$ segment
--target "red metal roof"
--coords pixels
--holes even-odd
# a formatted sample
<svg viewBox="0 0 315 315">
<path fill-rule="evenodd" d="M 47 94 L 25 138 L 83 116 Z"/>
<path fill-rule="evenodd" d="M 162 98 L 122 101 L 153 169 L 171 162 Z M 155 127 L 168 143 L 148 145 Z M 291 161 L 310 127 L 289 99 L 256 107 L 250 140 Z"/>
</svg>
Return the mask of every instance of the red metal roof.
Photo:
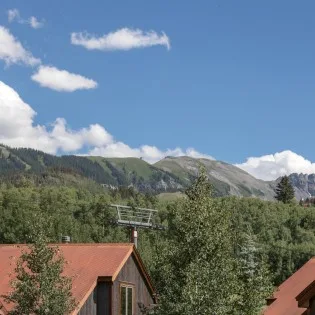
<svg viewBox="0 0 315 315">
<path fill-rule="evenodd" d="M 296 272 L 284 282 L 280 285 L 278 289 L 273 296 L 276 300 L 269 306 L 268 306 L 264 312 L 264 315 L 299 315 L 306 314 L 306 308 L 298 308 L 298 302 L 296 299 L 302 292 L 314 282 L 315 278 L 315 258 L 312 258 Z"/>
<path fill-rule="evenodd" d="M 142 263 L 133 244 L 113 244 L 109 243 L 103 244 L 57 244 L 64 257 L 66 262 L 64 269 L 64 274 L 73 278 L 72 285 L 72 294 L 81 307 L 94 288 L 97 282 L 98 277 L 109 277 L 113 282 L 131 254 L 134 254 L 137 261 L 140 265 L 141 269 L 143 269 Z M 9 274 L 13 272 L 16 261 L 21 254 L 21 250 L 26 248 L 26 245 L 0 245 L 0 295 L 7 294 L 10 289 L 10 278 Z M 6 310 L 10 310 L 13 306 L 6 304 L 0 297 L 0 305 L 3 304 Z M 152 285 L 144 269 L 144 276 L 149 283 L 148 284 L 152 289 Z"/>
</svg>

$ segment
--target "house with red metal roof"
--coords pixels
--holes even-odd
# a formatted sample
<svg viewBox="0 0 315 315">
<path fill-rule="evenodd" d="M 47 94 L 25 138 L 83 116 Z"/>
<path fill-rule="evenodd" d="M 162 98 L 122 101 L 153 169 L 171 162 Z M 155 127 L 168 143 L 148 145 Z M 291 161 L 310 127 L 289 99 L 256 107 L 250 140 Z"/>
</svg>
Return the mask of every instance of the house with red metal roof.
<svg viewBox="0 0 315 315">
<path fill-rule="evenodd" d="M 279 286 L 271 298 L 267 300 L 268 307 L 264 310 L 264 315 L 315 315 L 315 258 L 312 258 L 289 278 Z"/>
<path fill-rule="evenodd" d="M 59 249 L 67 262 L 64 267 L 64 274 L 72 279 L 72 293 L 78 305 L 72 315 L 132 315 L 139 314 L 141 309 L 152 307 L 156 303 L 155 298 L 155 289 L 142 261 L 134 245 L 132 244 L 81 244 L 69 243 L 67 244 L 58 244 Z M 26 245 L 4 245 L 0 244 L 0 296 L 6 294 L 10 291 L 10 276 L 15 268 L 16 262 Z M 5 315 L 15 306 L 5 302 L 1 297 L 0 299 L 0 315 Z"/>
</svg>

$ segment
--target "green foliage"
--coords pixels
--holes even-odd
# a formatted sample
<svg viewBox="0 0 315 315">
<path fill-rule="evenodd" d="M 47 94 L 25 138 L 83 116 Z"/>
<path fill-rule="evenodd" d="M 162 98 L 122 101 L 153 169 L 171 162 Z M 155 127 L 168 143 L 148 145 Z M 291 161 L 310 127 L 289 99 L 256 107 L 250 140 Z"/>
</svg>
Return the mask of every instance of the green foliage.
<svg viewBox="0 0 315 315">
<path fill-rule="evenodd" d="M 31 182 L 25 182 L 23 185 L 19 183 L 19 187 L 3 184 L 0 188 L 0 243 L 24 243 L 28 241 L 27 237 L 32 231 L 32 225 L 37 221 L 36 217 L 41 216 L 45 222 L 50 222 L 49 226 L 45 227 L 47 237 L 53 242 L 59 242 L 62 235 L 71 235 L 72 242 L 125 242 L 129 240 L 129 231 L 124 228 L 112 226 L 112 222 L 116 212 L 107 205 L 111 203 L 130 204 L 151 208 L 156 206 L 157 201 L 156 197 L 139 193 L 131 188 L 125 189 L 121 188 L 113 190 L 111 194 L 105 194 L 104 191 L 94 193 L 89 190 L 81 188 L 73 188 L 62 186 L 56 187 L 36 186 Z"/>
<path fill-rule="evenodd" d="M 0 243 L 22 243 L 27 242 L 27 237 L 32 231 L 32 226 L 36 220 L 36 216 L 40 216 L 47 222 L 51 223 L 46 229 L 46 235 L 54 242 L 59 242 L 62 235 L 71 235 L 74 242 L 99 242 L 108 240 L 116 234 L 118 240 L 125 240 L 125 238 L 117 235 L 120 231 L 114 230 L 109 223 L 112 218 L 112 213 L 109 213 L 107 205 L 110 199 L 102 194 L 93 194 L 88 191 L 65 187 L 40 187 L 28 186 L 30 187 L 8 188 L 2 188 L 0 191 Z"/>
<path fill-rule="evenodd" d="M 265 304 L 265 299 L 271 295 L 273 288 L 271 284 L 271 280 L 266 258 L 260 249 L 254 241 L 252 236 L 245 234 L 240 241 L 239 247 L 238 259 L 240 288 L 241 297 L 238 304 L 234 309 L 235 314 L 242 315 L 247 315 L 260 314 Z"/>
<path fill-rule="evenodd" d="M 232 212 L 231 216 L 233 224 L 233 230 L 239 235 L 238 238 L 241 238 L 242 233 L 247 233 L 251 230 L 251 234 L 254 238 L 255 243 L 260 250 L 266 257 L 272 279 L 273 285 L 279 285 L 308 260 L 315 255 L 315 213 L 312 208 L 305 208 L 293 203 L 286 204 L 275 202 L 268 202 L 252 198 L 243 198 L 229 197 L 227 198 L 218 198 L 214 200 L 218 207 L 225 207 L 226 211 Z"/>
<path fill-rule="evenodd" d="M 282 202 L 286 204 L 291 202 L 294 198 L 294 189 L 292 185 L 288 176 L 284 176 L 280 181 L 277 186 L 276 190 L 276 194 L 275 199 Z"/>
<path fill-rule="evenodd" d="M 125 228 L 112 226 L 111 222 L 115 214 L 107 205 L 113 203 L 159 209 L 158 223 L 168 226 L 168 231 L 141 230 L 139 237 L 139 251 L 153 278 L 161 298 L 161 313 L 173 315 L 182 314 L 257 314 L 270 290 L 269 281 L 270 277 L 273 285 L 279 285 L 309 259 L 315 255 L 315 212 L 313 207 L 302 207 L 294 203 L 270 202 L 252 198 L 239 198 L 235 197 L 211 198 L 210 186 L 205 175 L 201 175 L 193 186 L 187 190 L 186 195 L 171 202 L 166 200 L 160 201 L 154 196 L 140 193 L 129 186 L 107 191 L 87 181 L 84 185 L 76 181 L 76 175 L 63 172 L 55 183 L 57 176 L 51 178 L 49 174 L 42 181 L 51 181 L 53 185 L 47 185 L 31 176 L 23 174 L 0 183 L 0 243 L 26 243 L 39 216 L 48 223 L 44 232 L 51 242 L 59 242 L 62 235 L 71 235 L 72 242 L 129 242 L 129 231 Z"/>
<path fill-rule="evenodd" d="M 210 186 L 205 174 L 201 173 L 196 182 L 186 193 L 188 198 L 181 200 L 170 209 L 170 215 L 169 238 L 160 256 L 156 271 L 159 275 L 158 287 L 160 295 L 160 305 L 159 314 L 179 315 L 192 314 L 227 314 L 231 313 L 236 302 L 239 288 L 237 278 L 236 260 L 233 255 L 232 237 L 230 231 L 230 222 L 229 215 L 223 208 L 217 208 L 210 197 Z"/>
<path fill-rule="evenodd" d="M 16 277 L 11 283 L 13 291 L 4 297 L 6 303 L 14 303 L 14 309 L 8 313 L 12 315 L 28 314 L 41 315 L 49 314 L 60 315 L 70 314 L 75 308 L 75 302 L 71 292 L 71 279 L 62 275 L 64 263 L 64 259 L 59 252 L 58 247 L 47 245 L 47 239 L 40 230 L 33 237 L 33 243 L 28 245 L 28 249 L 23 252 L 17 262 L 15 269 Z"/>
</svg>

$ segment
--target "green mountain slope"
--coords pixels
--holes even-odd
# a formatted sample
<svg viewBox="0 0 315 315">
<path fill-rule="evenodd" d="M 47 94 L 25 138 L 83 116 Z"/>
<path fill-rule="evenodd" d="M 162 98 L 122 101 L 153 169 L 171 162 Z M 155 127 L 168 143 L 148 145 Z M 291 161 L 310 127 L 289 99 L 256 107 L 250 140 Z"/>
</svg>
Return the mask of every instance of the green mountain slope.
<svg viewBox="0 0 315 315">
<path fill-rule="evenodd" d="M 70 173 L 75 174 L 80 177 L 95 181 L 95 182 L 104 186 L 114 187 L 121 186 L 132 186 L 142 192 L 149 192 L 153 193 L 166 192 L 174 192 L 182 190 L 184 186 L 176 176 L 153 166 L 142 160 L 133 158 L 120 159 L 116 158 L 89 157 L 77 156 L 55 156 L 39 151 L 31 149 L 15 149 L 4 146 L 0 146 L 0 176 L 8 178 L 19 173 L 31 174 L 41 176 L 47 173 L 54 177 L 57 172 L 59 177 L 62 173 L 66 174 Z"/>
<path fill-rule="evenodd" d="M 93 157 L 88 157 L 90 160 L 96 162 L 102 166 L 105 172 L 111 174 L 113 167 L 121 171 L 126 174 L 136 173 L 138 177 L 141 177 L 146 180 L 149 180 L 153 172 L 156 169 L 146 162 L 140 159 L 136 158 L 109 158 L 97 157 L 91 156 Z"/>
<path fill-rule="evenodd" d="M 188 157 L 168 157 L 156 163 L 155 166 L 161 169 L 177 175 L 186 185 L 189 185 L 193 179 L 197 176 L 200 166 L 204 166 L 207 172 L 210 182 L 213 184 L 215 196 L 221 196 L 232 195 L 250 197 L 258 197 L 262 199 L 272 200 L 274 195 L 273 187 L 270 183 L 259 180 L 242 170 L 234 166 L 224 162 L 205 159 L 196 159 Z"/>
<path fill-rule="evenodd" d="M 184 191 L 197 176 L 200 165 L 204 166 L 208 174 L 209 179 L 214 188 L 214 196 L 220 196 L 233 195 L 251 197 L 258 197 L 263 199 L 272 200 L 274 195 L 274 183 L 259 180 L 240 169 L 227 163 L 205 159 L 196 159 L 188 157 L 168 157 L 152 165 L 140 159 L 134 158 L 111 158 L 75 156 L 56 156 L 32 149 L 15 149 L 0 145 L 0 175 L 3 179 L 23 173 L 43 181 L 45 177 L 50 183 L 59 182 L 63 180 L 79 184 L 80 181 L 87 180 L 95 185 L 108 187 L 131 186 L 142 192 L 148 192 L 156 194 L 168 193 L 161 198 L 172 198 L 170 194 Z"/>
<path fill-rule="evenodd" d="M 182 190 L 185 186 L 179 178 L 175 175 L 151 165 L 141 159 L 133 158 L 114 158 L 92 157 L 88 157 L 88 159 L 101 166 L 106 174 L 109 175 L 108 181 L 103 183 L 116 186 L 126 186 L 131 185 L 143 192 L 151 192 L 155 193 L 162 192 L 174 192 Z"/>
</svg>

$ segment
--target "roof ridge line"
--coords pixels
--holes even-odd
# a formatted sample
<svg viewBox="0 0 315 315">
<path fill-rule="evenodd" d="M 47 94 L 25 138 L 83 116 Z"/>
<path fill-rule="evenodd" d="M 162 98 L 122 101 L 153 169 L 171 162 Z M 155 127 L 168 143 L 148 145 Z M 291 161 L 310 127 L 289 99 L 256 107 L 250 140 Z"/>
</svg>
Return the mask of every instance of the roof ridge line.
<svg viewBox="0 0 315 315">
<path fill-rule="evenodd" d="M 115 246 L 132 247 L 133 245 L 133 243 L 48 243 L 49 245 L 64 246 Z M 0 244 L 0 247 L 12 247 L 27 246 L 32 244 L 30 243 L 20 243 L 18 244 Z"/>
</svg>

